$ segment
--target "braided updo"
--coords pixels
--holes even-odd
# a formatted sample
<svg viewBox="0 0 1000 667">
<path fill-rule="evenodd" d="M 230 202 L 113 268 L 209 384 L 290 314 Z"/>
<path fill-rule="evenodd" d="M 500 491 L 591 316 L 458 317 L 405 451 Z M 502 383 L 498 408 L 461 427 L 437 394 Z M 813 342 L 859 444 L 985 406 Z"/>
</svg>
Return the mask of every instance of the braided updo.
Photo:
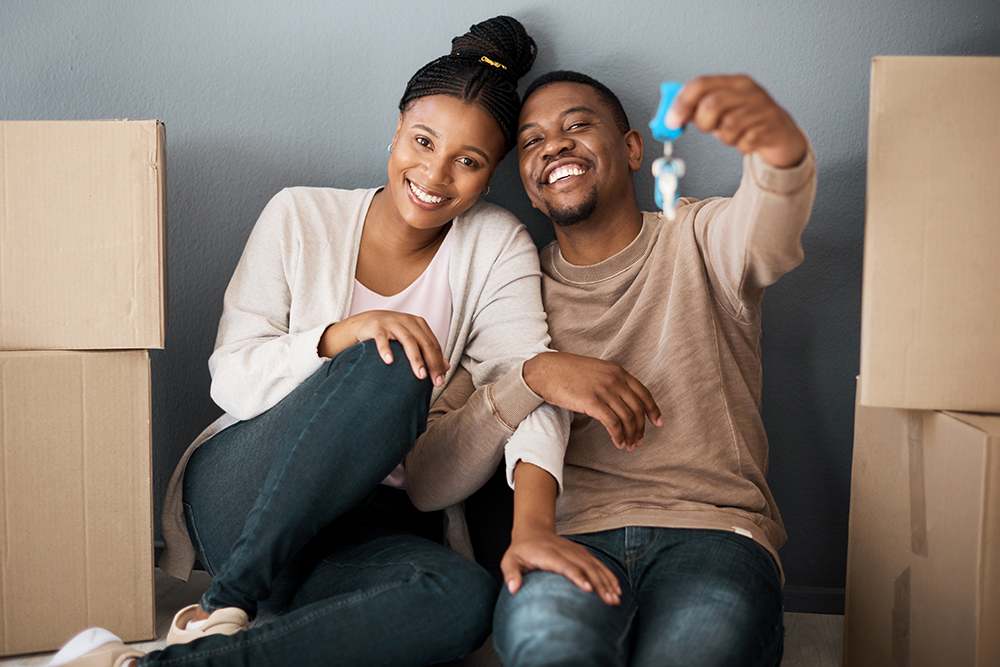
<svg viewBox="0 0 1000 667">
<path fill-rule="evenodd" d="M 429 63 L 417 71 L 409 81 L 399 104 L 400 113 L 404 113 L 412 102 L 424 96 L 442 94 L 478 104 L 496 120 L 504 136 L 506 153 L 515 145 L 516 125 L 520 108 L 520 99 L 517 92 L 517 83 L 531 68 L 537 52 L 536 44 L 517 20 L 507 16 L 498 16 L 472 26 L 466 34 L 453 39 L 451 53 Z"/>
</svg>

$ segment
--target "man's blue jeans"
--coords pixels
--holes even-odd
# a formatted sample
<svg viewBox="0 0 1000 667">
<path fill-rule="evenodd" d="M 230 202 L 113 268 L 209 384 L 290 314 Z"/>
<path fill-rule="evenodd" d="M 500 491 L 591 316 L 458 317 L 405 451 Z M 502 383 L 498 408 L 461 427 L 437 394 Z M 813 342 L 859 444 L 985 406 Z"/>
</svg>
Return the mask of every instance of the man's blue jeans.
<svg viewBox="0 0 1000 667">
<path fill-rule="evenodd" d="M 343 351 L 272 409 L 253 419 L 229 427 L 202 445 L 191 458 L 184 479 L 184 501 L 188 525 L 200 558 L 214 580 L 200 603 L 207 610 L 236 605 L 254 616 L 259 605 L 279 615 L 273 622 L 232 636 L 212 636 L 152 653 L 139 662 L 151 665 L 423 665 L 455 659 L 476 648 L 488 633 L 497 585 L 483 567 L 434 541 L 441 535 L 441 515 L 417 512 L 403 491 L 378 484 L 402 460 L 426 425 L 431 382 L 415 378 L 401 346 L 393 342 L 394 363 L 386 366 L 370 340 Z"/>
<path fill-rule="evenodd" d="M 621 605 L 607 606 L 596 594 L 583 592 L 562 575 L 541 571 L 527 573 L 521 589 L 514 595 L 502 589 L 494 618 L 494 643 L 506 667 L 570 665 L 577 667 L 647 666 L 722 667 L 779 665 L 783 649 L 782 594 L 779 571 L 772 557 L 751 539 L 723 531 L 631 527 L 567 537 L 583 545 L 613 571 L 622 585 Z"/>
</svg>

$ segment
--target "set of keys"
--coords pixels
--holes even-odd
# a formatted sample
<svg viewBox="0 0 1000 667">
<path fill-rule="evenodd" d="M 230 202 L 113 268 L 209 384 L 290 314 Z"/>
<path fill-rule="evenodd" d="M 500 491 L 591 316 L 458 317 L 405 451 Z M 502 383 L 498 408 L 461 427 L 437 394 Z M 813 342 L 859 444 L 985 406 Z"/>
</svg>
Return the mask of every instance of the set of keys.
<svg viewBox="0 0 1000 667">
<path fill-rule="evenodd" d="M 666 126 L 665 117 L 674 99 L 683 87 L 683 83 L 673 82 L 664 82 L 660 86 L 661 98 L 655 117 L 648 123 L 654 138 L 663 143 L 663 156 L 655 160 L 652 165 L 652 172 L 655 179 L 655 188 L 654 193 L 656 204 L 671 221 L 675 219 L 679 180 L 685 175 L 686 165 L 682 159 L 673 155 L 673 141 L 680 137 L 683 131 L 682 127 L 671 129 Z"/>
</svg>

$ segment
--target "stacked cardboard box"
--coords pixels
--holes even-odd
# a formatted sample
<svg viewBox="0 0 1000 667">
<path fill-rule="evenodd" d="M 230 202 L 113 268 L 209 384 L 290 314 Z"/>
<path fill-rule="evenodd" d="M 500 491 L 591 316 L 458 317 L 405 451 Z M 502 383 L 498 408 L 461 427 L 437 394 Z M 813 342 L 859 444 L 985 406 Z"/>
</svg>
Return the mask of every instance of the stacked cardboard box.
<svg viewBox="0 0 1000 667">
<path fill-rule="evenodd" d="M 856 413 L 848 559 L 844 665 L 920 665 L 979 666 L 1000 665 L 1000 307 L 1000 113 L 1000 58 L 948 57 L 888 57 L 873 60 L 862 315 L 861 372 Z"/>
<path fill-rule="evenodd" d="M 0 122 L 0 541 L 0 656 L 53 650 L 85 627 L 104 626 L 129 642 L 154 638 L 151 418 L 149 348 L 162 348 L 166 321 L 165 184 L 164 127 L 156 121 Z"/>
</svg>

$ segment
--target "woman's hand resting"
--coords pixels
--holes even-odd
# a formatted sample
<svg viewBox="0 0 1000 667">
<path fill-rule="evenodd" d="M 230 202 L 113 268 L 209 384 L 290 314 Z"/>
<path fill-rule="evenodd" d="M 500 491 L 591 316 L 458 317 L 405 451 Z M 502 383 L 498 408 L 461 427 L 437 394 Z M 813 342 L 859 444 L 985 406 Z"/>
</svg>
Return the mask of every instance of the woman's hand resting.
<svg viewBox="0 0 1000 667">
<path fill-rule="evenodd" d="M 320 357 L 331 358 L 360 341 L 373 339 L 381 357 L 388 365 L 394 362 L 389 344 L 389 340 L 396 340 L 402 345 L 416 377 L 422 379 L 430 377 L 435 386 L 442 386 L 450 365 L 444 357 L 438 340 L 423 318 L 405 313 L 375 310 L 357 314 L 331 325 L 324 332 L 317 347 Z"/>
</svg>

